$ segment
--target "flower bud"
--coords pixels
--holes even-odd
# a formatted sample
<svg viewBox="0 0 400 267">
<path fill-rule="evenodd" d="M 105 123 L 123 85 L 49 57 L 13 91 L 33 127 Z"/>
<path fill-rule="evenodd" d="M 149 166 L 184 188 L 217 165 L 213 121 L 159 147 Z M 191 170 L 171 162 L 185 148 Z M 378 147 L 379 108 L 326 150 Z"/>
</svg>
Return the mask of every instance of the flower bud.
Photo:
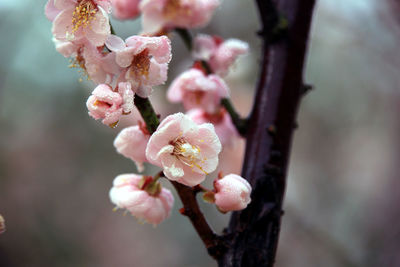
<svg viewBox="0 0 400 267">
<path fill-rule="evenodd" d="M 214 185 L 216 192 L 214 196 L 215 198 L 215 203 L 221 212 L 225 212 L 232 211 L 241 210 L 247 207 L 251 200 L 250 198 L 251 190 L 252 190 L 250 184 L 243 178 L 238 175 L 234 174 L 229 174 L 221 178 L 214 181 Z"/>
</svg>

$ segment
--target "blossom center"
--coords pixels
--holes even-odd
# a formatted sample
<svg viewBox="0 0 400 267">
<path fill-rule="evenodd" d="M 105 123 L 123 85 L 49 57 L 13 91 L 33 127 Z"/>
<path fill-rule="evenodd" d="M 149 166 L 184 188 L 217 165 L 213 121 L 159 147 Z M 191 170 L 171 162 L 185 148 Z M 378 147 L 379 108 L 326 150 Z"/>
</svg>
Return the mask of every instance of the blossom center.
<svg viewBox="0 0 400 267">
<path fill-rule="evenodd" d="M 103 109 L 107 109 L 112 107 L 112 105 L 106 102 L 100 100 L 96 100 L 93 104 L 93 106 L 96 106 Z"/>
<path fill-rule="evenodd" d="M 183 137 L 179 137 L 173 141 L 169 142 L 174 148 L 172 154 L 176 157 L 182 162 L 192 168 L 196 167 L 206 174 L 208 174 L 201 166 L 200 164 L 205 162 L 204 161 L 206 160 L 201 158 L 201 150 L 199 146 L 192 145 L 186 141 Z"/>
<path fill-rule="evenodd" d="M 188 7 L 186 7 L 181 4 L 181 0 L 168 0 L 163 9 L 163 11 L 162 11 L 165 18 L 170 19 L 174 18 L 180 15 L 190 15 L 191 11 L 192 10 Z"/>
<path fill-rule="evenodd" d="M 91 1 L 93 0 L 80 0 L 75 8 L 73 12 L 72 21 L 73 28 L 72 29 L 72 33 L 74 33 L 80 29 L 81 27 L 85 28 L 89 26 L 91 22 L 92 21 L 96 19 L 95 16 L 98 10 L 96 4 Z"/>
<path fill-rule="evenodd" d="M 187 92 L 187 99 L 189 99 L 197 105 L 200 105 L 202 100 L 206 94 L 205 91 L 200 90 L 197 90 L 193 91 Z"/>
<path fill-rule="evenodd" d="M 133 77 L 138 78 L 142 76 L 148 77 L 147 76 L 149 75 L 150 63 L 150 57 L 147 48 L 140 53 L 134 56 L 131 65 L 130 71 Z"/>
</svg>

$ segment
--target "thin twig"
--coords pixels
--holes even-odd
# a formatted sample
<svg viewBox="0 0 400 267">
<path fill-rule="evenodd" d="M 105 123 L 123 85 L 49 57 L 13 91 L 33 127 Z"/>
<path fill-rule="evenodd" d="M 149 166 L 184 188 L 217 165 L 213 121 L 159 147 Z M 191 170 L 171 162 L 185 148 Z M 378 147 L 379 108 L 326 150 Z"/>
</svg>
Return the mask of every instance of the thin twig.
<svg viewBox="0 0 400 267">
<path fill-rule="evenodd" d="M 229 98 L 223 98 L 221 101 L 221 105 L 224 106 L 224 107 L 230 115 L 232 122 L 241 136 L 245 136 L 247 128 L 247 119 L 242 119 L 238 113 L 237 113 L 232 104 Z"/>
<path fill-rule="evenodd" d="M 156 131 L 157 128 L 160 122 L 158 117 L 153 108 L 151 103 L 148 98 L 143 98 L 137 95 L 135 95 L 134 102 L 135 105 L 139 111 L 143 119 L 146 124 L 147 129 L 149 132 L 151 134 Z"/>
<path fill-rule="evenodd" d="M 197 202 L 196 195 L 199 191 L 195 188 L 191 188 L 174 181 L 171 181 L 172 185 L 174 186 L 177 191 L 180 198 L 183 204 L 183 208 L 180 210 L 181 214 L 187 216 L 190 220 L 195 229 L 205 245 L 209 253 L 213 258 L 218 259 L 221 254 L 225 251 L 223 243 L 221 239 L 216 235 L 207 222 L 204 216 L 199 207 Z"/>
</svg>

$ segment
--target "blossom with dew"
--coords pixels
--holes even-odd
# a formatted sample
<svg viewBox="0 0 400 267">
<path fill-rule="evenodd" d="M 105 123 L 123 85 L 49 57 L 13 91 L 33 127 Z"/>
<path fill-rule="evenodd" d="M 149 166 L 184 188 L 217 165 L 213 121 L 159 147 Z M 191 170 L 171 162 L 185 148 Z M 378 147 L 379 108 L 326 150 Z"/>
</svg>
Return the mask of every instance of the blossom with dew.
<svg viewBox="0 0 400 267">
<path fill-rule="evenodd" d="M 141 0 L 112 0 L 112 12 L 114 16 L 118 19 L 123 20 L 128 19 L 132 19 L 136 17 L 140 14 L 139 5 L 139 4 Z"/>
<path fill-rule="evenodd" d="M 55 38 L 61 41 L 70 41 L 79 43 L 88 41 L 95 46 L 101 46 L 105 44 L 106 39 L 111 33 L 108 14 L 111 10 L 111 4 L 110 0 L 48 0 L 45 9 L 45 13 L 48 19 L 53 22 L 52 32 Z"/>
<path fill-rule="evenodd" d="M 217 112 L 213 113 L 208 113 L 201 109 L 194 109 L 190 110 L 185 114 L 188 116 L 195 122 L 199 124 L 210 122 L 214 125 L 215 131 L 219 138 L 223 147 L 229 146 L 234 147 L 237 141 L 240 136 L 237 131 L 235 126 L 233 124 L 230 116 L 224 108 L 220 108 Z"/>
<path fill-rule="evenodd" d="M 234 174 L 229 174 L 221 178 L 216 179 L 214 182 L 215 192 L 214 196 L 216 205 L 220 211 L 224 212 L 241 210 L 247 207 L 251 200 L 250 198 L 251 190 L 252 190 L 250 185 L 245 179 L 238 175 Z"/>
<path fill-rule="evenodd" d="M 113 182 L 113 186 L 110 191 L 109 194 L 112 204 L 113 203 L 119 208 L 128 210 L 132 215 L 138 218 L 154 225 L 158 224 L 170 216 L 170 212 L 174 202 L 173 194 L 168 189 L 162 188 L 160 183 L 154 180 L 153 177 L 134 174 L 123 174 L 116 177 Z"/>
<path fill-rule="evenodd" d="M 169 38 L 165 36 L 157 37 L 133 36 L 127 38 L 125 42 L 119 37 L 115 35 L 110 35 L 106 42 L 106 46 L 112 51 L 116 53 L 116 62 L 120 67 L 124 68 L 124 70 L 119 78 L 119 81 L 126 81 L 131 83 L 134 91 L 141 97 L 147 97 L 151 94 L 153 86 L 163 84 L 167 79 L 168 64 L 171 59 L 171 46 Z"/>
<path fill-rule="evenodd" d="M 4 233 L 6 230 L 5 221 L 2 215 L 0 215 L 0 234 Z"/>
<path fill-rule="evenodd" d="M 120 73 L 122 69 L 118 65 L 115 61 L 116 54 L 113 52 L 104 51 L 102 47 L 96 47 L 89 43 L 83 44 L 78 44 L 67 41 L 60 41 L 56 39 L 53 39 L 57 51 L 63 55 L 64 57 L 71 58 L 69 67 L 74 68 L 78 68 L 80 73 L 84 76 L 87 76 L 87 79 L 92 81 L 96 84 L 106 83 L 107 84 L 111 84 Z"/>
<path fill-rule="evenodd" d="M 229 96 L 229 89 L 225 82 L 219 76 L 212 74 L 207 76 L 203 71 L 193 68 L 184 72 L 174 80 L 168 90 L 167 95 L 168 99 L 172 102 L 182 102 L 186 110 L 196 108 L 200 108 L 209 113 L 213 113 L 217 111 L 220 105 L 221 99 Z"/>
<path fill-rule="evenodd" d="M 117 136 L 114 141 L 114 147 L 116 148 L 117 152 L 130 159 L 135 162 L 138 170 L 140 172 L 144 171 L 143 162 L 147 162 L 145 153 L 147 144 L 150 137 L 148 130 L 146 128 L 145 124 L 139 121 L 139 125 L 129 127 L 122 130 Z"/>
<path fill-rule="evenodd" d="M 134 96 L 133 92 L 129 83 L 119 83 L 115 91 L 113 91 L 112 87 L 106 84 L 101 84 L 96 87 L 88 99 L 86 104 L 89 111 L 89 115 L 96 119 L 102 119 L 102 123 L 111 127 L 115 127 L 120 119 L 121 115 L 125 114 L 129 114 L 132 110 L 134 106 L 133 102 Z"/>
<path fill-rule="evenodd" d="M 150 33 L 155 34 L 166 30 L 170 30 L 174 28 L 188 28 L 186 29 L 203 27 L 207 25 L 211 19 L 214 11 L 220 4 L 219 0 L 141 0 L 140 7 L 142 14 L 142 21 L 143 31 L 146 33 Z"/>
<path fill-rule="evenodd" d="M 80 51 L 82 52 L 75 57 L 73 64 L 79 63 L 77 66 L 82 68 L 84 72 L 88 77 L 88 79 L 92 81 L 96 84 L 105 83 L 110 84 L 114 82 L 116 77 L 120 75 L 122 70 L 121 69 L 116 62 L 116 54 L 113 52 L 104 51 L 102 47 L 95 47 L 92 45 L 87 45 Z"/>
<path fill-rule="evenodd" d="M 221 150 L 221 144 L 215 132 L 213 124 L 207 123 L 198 125 L 187 116 L 181 113 L 176 113 L 165 118 L 151 136 L 146 149 L 146 156 L 148 161 L 153 164 L 163 168 L 164 175 L 171 180 L 176 181 L 189 186 L 194 186 L 202 182 L 207 174 L 215 170 L 218 164 L 218 155 Z"/>
<path fill-rule="evenodd" d="M 213 72 L 222 76 L 225 76 L 228 72 L 229 69 L 234 63 L 239 56 L 247 53 L 249 48 L 247 43 L 237 39 L 233 39 L 223 40 L 222 38 L 215 36 L 211 36 L 203 34 L 200 34 L 195 38 L 194 43 L 193 56 L 199 60 L 204 60 L 208 62 Z"/>
</svg>

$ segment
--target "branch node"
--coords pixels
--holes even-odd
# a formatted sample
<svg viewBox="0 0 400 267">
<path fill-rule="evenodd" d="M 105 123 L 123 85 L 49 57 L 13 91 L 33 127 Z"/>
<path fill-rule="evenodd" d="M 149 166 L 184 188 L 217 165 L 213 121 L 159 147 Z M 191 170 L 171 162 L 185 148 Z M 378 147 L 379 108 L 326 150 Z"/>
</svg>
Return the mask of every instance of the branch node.
<svg viewBox="0 0 400 267">
<path fill-rule="evenodd" d="M 314 89 L 313 85 L 307 84 L 303 84 L 301 88 L 301 92 L 304 97 L 309 91 L 310 91 Z"/>
</svg>

